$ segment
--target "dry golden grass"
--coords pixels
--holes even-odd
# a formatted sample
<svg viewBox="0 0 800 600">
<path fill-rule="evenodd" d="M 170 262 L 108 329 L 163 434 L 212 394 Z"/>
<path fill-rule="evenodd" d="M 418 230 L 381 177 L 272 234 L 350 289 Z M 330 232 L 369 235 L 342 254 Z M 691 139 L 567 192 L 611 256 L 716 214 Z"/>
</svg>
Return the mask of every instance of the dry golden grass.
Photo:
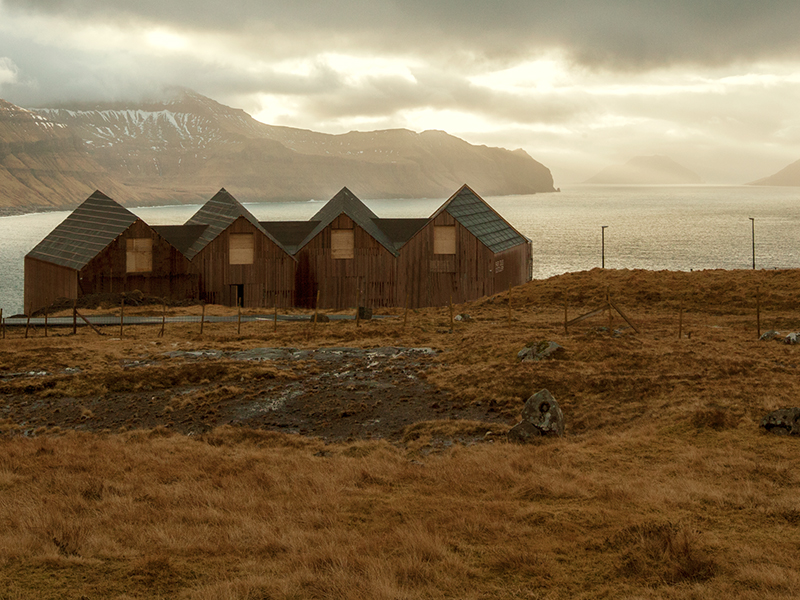
<svg viewBox="0 0 800 600">
<path fill-rule="evenodd" d="M 800 330 L 796 292 L 800 274 L 794 271 L 668 273 L 593 271 L 536 282 L 511 290 L 512 320 L 508 322 L 508 294 L 455 308 L 475 319 L 450 328 L 448 308 L 414 311 L 405 330 L 401 320 L 311 325 L 291 323 L 243 325 L 240 338 L 234 324 L 207 326 L 202 339 L 197 325 L 168 326 L 166 338 L 156 338 L 156 328 L 131 328 L 120 341 L 90 333 L 24 340 L 14 331 L 0 348 L 3 372 L 82 367 L 81 376 L 14 379 L 1 385 L 29 391 L 32 399 L 71 384 L 76 397 L 94 385 L 132 389 L 143 383 L 121 361 L 150 358 L 170 349 L 235 349 L 262 346 L 431 346 L 443 351 L 427 380 L 450 390 L 450 402 L 479 404 L 513 424 L 527 395 L 546 386 L 561 404 L 567 423 L 567 438 L 524 447 L 503 442 L 506 424 L 440 421 L 412 425 L 399 445 L 370 441 L 327 446 L 314 439 L 226 427 L 202 436 L 182 437 L 160 429 L 112 435 L 56 432 L 32 438 L 16 437 L 10 424 L 0 421 L 0 598 L 183 598 L 187 599 L 326 598 L 637 598 L 795 598 L 800 581 L 800 469 L 797 439 L 761 434 L 759 419 L 773 408 L 797 405 L 798 347 L 756 340 L 755 295 L 759 286 L 763 329 Z M 598 306 L 607 289 L 643 331 L 611 337 L 601 316 L 563 330 L 564 301 L 572 317 Z M 152 368 L 152 385 L 165 387 L 197 377 L 230 387 L 252 367 L 225 363 L 212 373 L 194 373 L 182 362 Z M 554 339 L 566 349 L 562 360 L 519 364 L 515 354 L 526 342 Z M 212 400 L 213 389 L 179 400 L 199 404 Z M 683 307 L 683 339 L 678 339 L 678 308 Z M 484 444 L 460 444 L 488 432 Z M 284 377 L 262 366 L 264 377 Z"/>
</svg>

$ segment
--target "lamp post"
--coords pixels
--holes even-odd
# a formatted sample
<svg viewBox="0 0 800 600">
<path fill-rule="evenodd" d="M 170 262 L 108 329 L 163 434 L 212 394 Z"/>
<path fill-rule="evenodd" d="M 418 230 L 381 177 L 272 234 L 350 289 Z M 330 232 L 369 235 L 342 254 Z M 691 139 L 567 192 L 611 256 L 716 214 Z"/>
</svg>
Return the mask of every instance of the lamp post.
<svg viewBox="0 0 800 600">
<path fill-rule="evenodd" d="M 604 233 L 605 229 L 609 226 L 601 226 L 601 268 L 605 269 L 605 265 L 604 240 Z"/>
<path fill-rule="evenodd" d="M 754 218 L 750 217 L 749 219 L 751 222 L 752 245 L 752 268 L 754 271 L 756 267 L 755 264 L 755 252 L 754 229 Z"/>
</svg>

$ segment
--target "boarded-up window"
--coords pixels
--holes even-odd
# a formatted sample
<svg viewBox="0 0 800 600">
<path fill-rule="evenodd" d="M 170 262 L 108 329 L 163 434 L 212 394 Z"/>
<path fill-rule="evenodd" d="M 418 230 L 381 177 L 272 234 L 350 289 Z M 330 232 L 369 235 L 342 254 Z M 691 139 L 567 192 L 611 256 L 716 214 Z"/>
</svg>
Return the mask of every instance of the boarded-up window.
<svg viewBox="0 0 800 600">
<path fill-rule="evenodd" d="M 350 259 L 354 258 L 354 229 L 342 229 L 340 230 L 331 230 L 331 244 L 332 258 L 337 259 Z"/>
<path fill-rule="evenodd" d="M 152 271 L 152 238 L 127 238 L 126 269 L 127 273 L 138 272 L 148 272 Z"/>
<path fill-rule="evenodd" d="M 233 233 L 229 235 L 229 263 L 232 265 L 246 265 L 253 264 L 254 260 L 254 234 L 250 233 L 236 234 Z"/>
<path fill-rule="evenodd" d="M 456 254 L 456 226 L 434 226 L 434 254 Z"/>
</svg>

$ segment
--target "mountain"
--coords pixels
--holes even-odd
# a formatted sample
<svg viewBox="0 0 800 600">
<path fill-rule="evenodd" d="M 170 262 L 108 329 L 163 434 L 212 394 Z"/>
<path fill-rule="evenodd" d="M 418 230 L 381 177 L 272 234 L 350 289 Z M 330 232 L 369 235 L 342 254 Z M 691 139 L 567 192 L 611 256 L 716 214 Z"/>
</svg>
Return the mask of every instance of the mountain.
<svg viewBox="0 0 800 600">
<path fill-rule="evenodd" d="M 584 183 L 601 184 L 642 184 L 646 185 L 671 184 L 693 184 L 702 183 L 701 178 L 695 173 L 665 156 L 657 155 L 653 156 L 639 156 L 633 158 L 623 165 L 618 165 L 607 167 Z"/>
<path fill-rule="evenodd" d="M 177 90 L 171 98 L 160 102 L 95 105 L 74 105 L 35 109 L 36 116 L 65 128 L 81 140 L 87 157 L 129 191 L 118 198 L 123 203 L 167 203 L 203 201 L 223 186 L 241 201 L 313 199 L 328 199 L 344 186 L 366 198 L 447 197 L 466 182 L 484 195 L 526 194 L 554 191 L 551 172 L 520 149 L 516 151 L 473 145 L 441 131 L 414 132 L 402 129 L 332 135 L 299 129 L 262 124 L 240 109 L 234 109 L 187 90 Z"/>
<path fill-rule="evenodd" d="M 98 188 L 106 190 L 110 194 L 121 194 L 126 193 L 85 150 L 82 140 L 75 136 L 68 127 L 51 121 L 47 118 L 4 101 L 0 99 L 0 211 L 9 212 L 16 208 L 28 210 L 32 208 L 51 208 L 76 205 Z"/>
<path fill-rule="evenodd" d="M 746 185 L 769 186 L 800 186 L 800 159 L 772 175 L 752 182 Z"/>
</svg>

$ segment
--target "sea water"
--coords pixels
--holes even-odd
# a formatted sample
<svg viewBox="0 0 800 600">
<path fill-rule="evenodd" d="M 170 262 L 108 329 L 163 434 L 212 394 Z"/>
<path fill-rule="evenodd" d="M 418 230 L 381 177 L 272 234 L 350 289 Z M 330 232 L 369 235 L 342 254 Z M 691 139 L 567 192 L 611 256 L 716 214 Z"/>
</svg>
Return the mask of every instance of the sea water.
<svg viewBox="0 0 800 600">
<path fill-rule="evenodd" d="M 533 278 L 541 279 L 563 273 L 600 267 L 603 260 L 606 268 L 659 270 L 752 269 L 754 241 L 756 269 L 800 268 L 800 188 L 733 186 L 600 186 L 577 185 L 563 188 L 560 193 L 517 196 L 483 197 L 497 212 L 518 230 L 533 241 Z M 0 304 L 6 316 L 23 311 L 24 256 L 68 215 L 68 210 L 0 218 Z M 363 200 L 378 216 L 389 218 L 430 216 L 446 198 L 404 200 Z M 306 220 L 320 209 L 322 202 L 269 202 L 245 204 L 259 220 Z M 195 205 L 131 208 L 135 214 L 151 225 L 182 224 L 200 208 Z"/>
</svg>

